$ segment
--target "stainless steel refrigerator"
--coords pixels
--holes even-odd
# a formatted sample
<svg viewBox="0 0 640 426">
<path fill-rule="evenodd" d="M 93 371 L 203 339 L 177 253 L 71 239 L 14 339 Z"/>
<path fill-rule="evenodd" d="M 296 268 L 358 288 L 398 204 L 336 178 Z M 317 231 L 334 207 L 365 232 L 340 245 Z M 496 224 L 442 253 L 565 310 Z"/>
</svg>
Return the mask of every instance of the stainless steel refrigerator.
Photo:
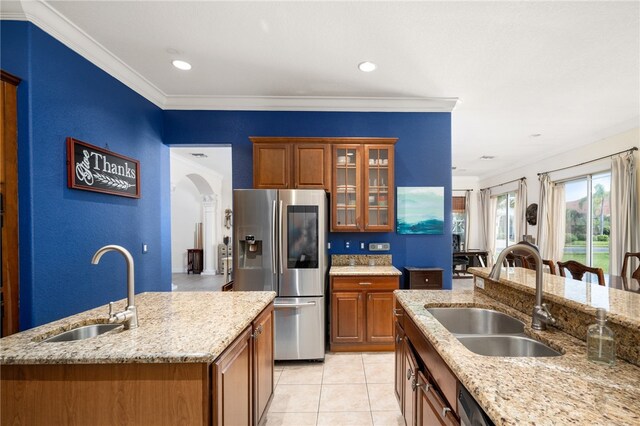
<svg viewBox="0 0 640 426">
<path fill-rule="evenodd" d="M 325 294 L 328 263 L 326 244 L 328 220 L 327 205 L 327 196 L 324 190 L 252 190 L 234 190 L 233 197 L 234 224 L 233 229 L 233 270 L 235 291 L 276 291 L 275 310 L 275 360 L 324 359 L 325 345 Z"/>
</svg>

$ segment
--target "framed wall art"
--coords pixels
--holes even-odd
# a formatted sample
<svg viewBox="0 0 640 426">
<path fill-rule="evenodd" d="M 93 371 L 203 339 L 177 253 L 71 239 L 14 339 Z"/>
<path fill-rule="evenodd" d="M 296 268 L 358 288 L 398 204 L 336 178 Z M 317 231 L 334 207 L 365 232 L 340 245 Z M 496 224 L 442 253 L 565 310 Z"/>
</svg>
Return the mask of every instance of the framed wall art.
<svg viewBox="0 0 640 426">
<path fill-rule="evenodd" d="M 425 234 L 440 235 L 444 233 L 444 187 L 397 187 L 397 234 Z"/>
</svg>

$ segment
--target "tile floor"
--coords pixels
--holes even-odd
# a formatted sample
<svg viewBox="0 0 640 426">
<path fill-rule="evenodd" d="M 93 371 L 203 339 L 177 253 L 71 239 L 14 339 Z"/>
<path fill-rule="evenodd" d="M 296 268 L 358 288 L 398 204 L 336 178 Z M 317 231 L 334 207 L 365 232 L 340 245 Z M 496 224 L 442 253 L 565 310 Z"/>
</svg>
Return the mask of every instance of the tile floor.
<svg viewBox="0 0 640 426">
<path fill-rule="evenodd" d="M 262 426 L 280 425 L 303 426 L 308 425 L 405 426 L 394 392 L 394 354 L 389 352 L 383 353 L 327 353 L 324 363 L 312 362 L 276 362 L 274 378 L 275 382 L 274 395 Z"/>
</svg>

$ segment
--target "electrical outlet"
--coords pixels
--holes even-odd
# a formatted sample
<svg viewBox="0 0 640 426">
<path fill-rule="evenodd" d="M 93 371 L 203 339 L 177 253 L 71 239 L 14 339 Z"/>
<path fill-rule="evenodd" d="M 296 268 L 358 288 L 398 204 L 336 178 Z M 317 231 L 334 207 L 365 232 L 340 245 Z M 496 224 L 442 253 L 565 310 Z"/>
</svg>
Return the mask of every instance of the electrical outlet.
<svg viewBox="0 0 640 426">
<path fill-rule="evenodd" d="M 369 250 L 372 251 L 389 251 L 390 249 L 390 243 L 369 243 Z"/>
<path fill-rule="evenodd" d="M 350 248 L 350 241 L 345 241 L 345 248 L 348 249 Z"/>
</svg>

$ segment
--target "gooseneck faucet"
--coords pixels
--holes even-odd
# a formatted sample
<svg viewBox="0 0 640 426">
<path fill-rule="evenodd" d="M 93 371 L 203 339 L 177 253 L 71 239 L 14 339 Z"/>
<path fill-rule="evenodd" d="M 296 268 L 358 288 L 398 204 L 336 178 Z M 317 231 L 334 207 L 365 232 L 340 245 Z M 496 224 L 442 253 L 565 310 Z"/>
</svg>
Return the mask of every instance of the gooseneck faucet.
<svg viewBox="0 0 640 426">
<path fill-rule="evenodd" d="M 552 325 L 556 323 L 548 308 L 547 304 L 542 303 L 543 275 L 543 269 L 542 260 L 537 247 L 527 242 L 523 241 L 506 248 L 499 254 L 495 264 L 489 274 L 489 278 L 494 281 L 498 281 L 501 271 L 502 265 L 507 255 L 514 252 L 524 252 L 534 257 L 536 265 L 536 287 L 535 304 L 532 315 L 532 328 L 536 330 L 546 330 L 548 324 Z"/>
<path fill-rule="evenodd" d="M 113 314 L 113 302 L 109 302 L 109 323 L 122 323 L 125 329 L 137 328 L 138 324 L 137 311 L 135 306 L 134 271 L 134 261 L 130 252 L 123 247 L 116 245 L 106 245 L 96 251 L 91 261 L 94 265 L 98 264 L 101 258 L 106 252 L 115 251 L 123 255 L 126 261 L 127 269 L 127 309 L 124 311 Z"/>
</svg>

